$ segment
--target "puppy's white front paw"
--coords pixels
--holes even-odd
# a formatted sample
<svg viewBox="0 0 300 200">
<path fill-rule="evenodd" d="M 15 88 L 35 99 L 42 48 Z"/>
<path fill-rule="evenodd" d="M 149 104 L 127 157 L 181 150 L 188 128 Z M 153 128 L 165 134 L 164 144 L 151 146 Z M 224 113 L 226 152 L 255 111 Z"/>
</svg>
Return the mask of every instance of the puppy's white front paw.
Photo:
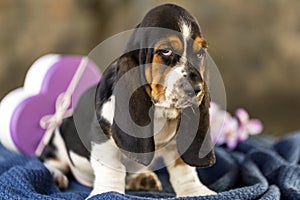
<svg viewBox="0 0 300 200">
<path fill-rule="evenodd" d="M 108 192 L 113 192 L 111 191 L 117 192 L 122 194 L 126 193 L 122 190 L 123 191 L 116 191 L 116 189 L 114 188 L 110 189 L 106 188 L 94 188 L 86 199 L 89 199 L 94 196 L 100 194 Z"/>
<path fill-rule="evenodd" d="M 175 195 L 178 197 L 182 197 L 195 196 L 201 196 L 216 195 L 217 193 L 204 186 L 199 187 L 201 188 L 197 187 L 199 188 L 188 188 L 184 190 L 184 191 L 179 194 Z"/>
</svg>

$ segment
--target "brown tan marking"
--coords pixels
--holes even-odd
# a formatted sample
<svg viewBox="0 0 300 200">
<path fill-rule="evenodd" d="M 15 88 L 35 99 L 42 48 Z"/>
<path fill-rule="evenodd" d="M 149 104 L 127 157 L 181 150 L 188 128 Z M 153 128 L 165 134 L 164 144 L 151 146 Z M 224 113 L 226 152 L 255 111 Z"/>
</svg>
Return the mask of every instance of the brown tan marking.
<svg viewBox="0 0 300 200">
<path fill-rule="evenodd" d="M 194 41 L 193 45 L 192 49 L 193 48 L 194 53 L 195 53 L 199 52 L 202 47 L 206 49 L 208 48 L 208 43 L 202 38 L 198 36 L 197 36 Z"/>
<path fill-rule="evenodd" d="M 151 68 L 147 68 L 145 73 L 147 81 L 149 82 L 151 89 L 151 94 L 152 98 L 156 101 L 161 101 L 165 100 L 165 87 L 163 86 L 165 81 L 165 78 L 170 71 L 172 66 L 164 66 L 164 64 L 162 58 L 160 54 L 158 54 L 158 50 L 162 49 L 171 48 L 178 53 L 182 53 L 183 49 L 183 44 L 179 38 L 177 36 L 171 35 L 158 41 L 154 48 L 154 54 L 152 62 L 152 66 Z"/>
<path fill-rule="evenodd" d="M 205 48 L 206 51 L 208 47 L 208 43 L 202 38 L 198 36 L 197 36 L 194 41 L 193 45 L 193 49 L 194 53 L 198 53 L 199 52 L 201 48 Z M 200 64 L 200 73 L 203 79 L 205 79 L 209 77 L 205 77 L 205 67 L 203 61 L 205 60 L 202 60 Z"/>
<path fill-rule="evenodd" d="M 165 89 L 162 85 L 158 84 L 151 84 L 151 94 L 152 98 L 156 101 L 161 101 L 165 100 Z"/>
<path fill-rule="evenodd" d="M 169 36 L 157 42 L 154 48 L 155 52 L 156 51 L 159 49 L 161 49 L 170 48 L 170 47 L 178 53 L 181 54 L 183 51 L 183 44 L 179 37 L 175 36 L 176 35 L 172 35 L 170 36 Z"/>
<path fill-rule="evenodd" d="M 165 89 L 163 86 L 163 75 L 162 75 L 165 69 L 164 68 L 162 65 L 162 59 L 158 54 L 154 54 L 151 70 L 151 80 L 149 81 L 151 89 L 151 95 L 153 99 L 157 101 L 166 99 L 165 98 L 164 93 L 165 93 Z"/>
<path fill-rule="evenodd" d="M 184 166 L 186 165 L 186 164 L 180 157 L 176 159 L 174 165 L 174 167 L 181 166 L 179 165 Z"/>
</svg>

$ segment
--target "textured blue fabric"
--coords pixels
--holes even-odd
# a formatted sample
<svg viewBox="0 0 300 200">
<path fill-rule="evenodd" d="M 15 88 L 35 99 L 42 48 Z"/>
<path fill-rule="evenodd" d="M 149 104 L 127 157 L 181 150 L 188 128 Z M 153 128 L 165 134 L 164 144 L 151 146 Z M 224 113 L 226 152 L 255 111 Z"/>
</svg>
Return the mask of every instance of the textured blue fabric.
<svg viewBox="0 0 300 200">
<path fill-rule="evenodd" d="M 276 142 L 269 139 L 264 139 L 255 137 L 239 144 L 235 150 L 230 151 L 222 147 L 216 147 L 215 151 L 216 153 L 217 161 L 215 165 L 209 168 L 203 169 L 198 169 L 201 181 L 212 189 L 219 192 L 217 195 L 200 197 L 178 198 L 179 199 L 222 200 L 243 199 L 244 200 L 261 199 L 265 200 L 288 199 L 286 200 L 300 199 L 300 133 L 294 133 Z M 60 191 L 53 182 L 50 174 L 40 161 L 34 157 L 30 157 L 10 152 L 0 145 L 0 195 L 1 199 L 83 199 L 87 197 L 91 189 L 80 184 L 70 177 L 70 187 L 65 191 Z M 168 198 L 175 199 L 173 190 L 168 181 L 168 174 L 165 168 L 156 172 L 162 182 L 164 189 L 162 192 L 132 192 L 128 191 L 123 195 L 113 192 L 97 195 L 91 199 L 137 199 L 135 200 L 147 199 Z"/>
</svg>

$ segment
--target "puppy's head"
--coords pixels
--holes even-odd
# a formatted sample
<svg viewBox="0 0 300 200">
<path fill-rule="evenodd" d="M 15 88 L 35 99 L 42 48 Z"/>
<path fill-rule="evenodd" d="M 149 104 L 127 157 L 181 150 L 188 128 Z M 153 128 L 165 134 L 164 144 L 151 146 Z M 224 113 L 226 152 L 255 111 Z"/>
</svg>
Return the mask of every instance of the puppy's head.
<svg viewBox="0 0 300 200">
<path fill-rule="evenodd" d="M 195 105 L 199 108 L 200 116 L 197 133 L 193 138 L 195 142 L 189 141 L 189 144 L 183 143 L 182 144 L 180 134 L 177 138 L 178 151 L 182 156 L 183 160 L 192 165 L 199 166 L 207 166 L 213 164 L 214 156 L 212 151 L 204 158 L 193 158 L 198 156 L 202 143 L 206 138 L 209 127 L 209 118 L 208 109 L 210 100 L 208 91 L 205 80 L 205 69 L 204 60 L 207 48 L 207 44 L 203 38 L 198 24 L 195 18 L 182 8 L 171 4 L 167 4 L 155 8 L 148 12 L 131 37 L 128 43 L 128 49 L 135 47 L 133 51 L 129 51 L 120 58 L 117 63 L 117 81 L 125 77 L 127 72 L 139 66 L 139 72 L 134 75 L 126 78 L 126 85 L 129 90 L 136 90 L 130 98 L 129 107 L 129 112 L 134 123 L 140 126 L 147 126 L 142 131 L 132 134 L 127 133 L 115 123 L 113 125 L 114 139 L 119 147 L 124 151 L 126 155 L 144 164 L 149 164 L 153 157 L 155 148 L 153 133 L 153 105 L 165 108 L 174 108 L 181 111 Z M 115 116 L 118 116 L 120 120 L 126 118 L 121 108 L 123 99 L 120 95 L 116 94 L 116 105 Z M 131 130 L 136 130 L 133 125 Z M 191 145 L 188 147 L 180 148 L 187 145 Z M 209 141 L 211 147 L 210 136 Z"/>
<path fill-rule="evenodd" d="M 203 96 L 206 91 L 204 58 L 208 46 L 206 42 L 203 38 L 197 21 L 185 10 L 177 6 L 168 4 L 156 8 L 150 11 L 144 18 L 139 27 L 160 27 L 168 30 L 149 31 L 144 34 L 141 42 L 141 46 L 147 46 L 151 48 L 143 48 L 140 62 L 148 64 L 145 71 L 145 76 L 150 87 L 149 93 L 156 106 L 171 108 L 184 108 L 196 103 L 200 105 Z"/>
</svg>

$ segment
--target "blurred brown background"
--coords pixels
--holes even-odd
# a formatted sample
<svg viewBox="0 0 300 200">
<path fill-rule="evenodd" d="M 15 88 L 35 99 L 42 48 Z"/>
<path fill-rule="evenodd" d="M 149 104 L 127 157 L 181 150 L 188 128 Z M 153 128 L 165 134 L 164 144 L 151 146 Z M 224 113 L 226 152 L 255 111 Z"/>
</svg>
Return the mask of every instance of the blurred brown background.
<svg viewBox="0 0 300 200">
<path fill-rule="evenodd" d="M 205 37 L 210 45 L 209 50 L 223 77 L 227 94 L 228 110 L 232 112 L 238 107 L 245 107 L 253 117 L 260 118 L 264 123 L 266 132 L 276 135 L 280 135 L 300 128 L 300 41 L 300 1 L 294 0 L 260 0 L 250 1 L 228 0 L 205 0 L 165 1 L 143 0 L 91 0 L 87 1 L 57 0 L 0 0 L 0 98 L 13 89 L 22 85 L 26 72 L 33 62 L 42 55 L 50 53 L 79 54 L 86 55 L 98 44 L 110 36 L 125 30 L 134 28 L 148 10 L 157 5 L 168 2 L 172 2 L 184 7 L 196 16 L 200 24 Z"/>
</svg>

